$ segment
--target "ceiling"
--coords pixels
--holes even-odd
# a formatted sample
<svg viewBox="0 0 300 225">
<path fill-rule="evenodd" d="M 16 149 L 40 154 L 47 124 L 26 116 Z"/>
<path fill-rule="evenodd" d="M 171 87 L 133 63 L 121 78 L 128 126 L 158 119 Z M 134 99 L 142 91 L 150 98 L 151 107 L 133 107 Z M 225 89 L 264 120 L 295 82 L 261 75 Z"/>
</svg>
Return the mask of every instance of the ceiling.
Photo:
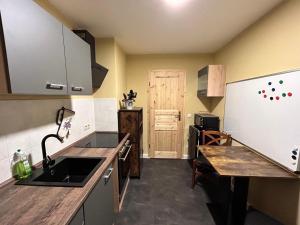
<svg viewBox="0 0 300 225">
<path fill-rule="evenodd" d="M 283 0 L 87 0 L 48 0 L 69 19 L 75 22 L 79 28 L 83 28 L 88 30 L 96 37 L 114 37 L 123 49 L 130 54 L 181 53 L 213 53 L 225 45 L 243 30 L 256 21 Z"/>
</svg>

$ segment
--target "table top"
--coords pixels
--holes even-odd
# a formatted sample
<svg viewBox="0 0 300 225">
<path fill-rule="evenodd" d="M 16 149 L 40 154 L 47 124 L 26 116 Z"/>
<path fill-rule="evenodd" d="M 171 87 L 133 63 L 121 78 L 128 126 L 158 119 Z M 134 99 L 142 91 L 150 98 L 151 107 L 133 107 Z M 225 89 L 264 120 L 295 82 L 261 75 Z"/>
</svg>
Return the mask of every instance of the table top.
<svg viewBox="0 0 300 225">
<path fill-rule="evenodd" d="M 260 177 L 279 178 L 283 178 L 296 179 L 299 177 L 297 175 L 284 169 L 268 160 L 246 147 L 242 146 L 205 146 L 201 145 L 203 146 L 198 146 L 198 152 L 199 150 L 214 168 L 220 176 L 248 177 Z"/>
</svg>

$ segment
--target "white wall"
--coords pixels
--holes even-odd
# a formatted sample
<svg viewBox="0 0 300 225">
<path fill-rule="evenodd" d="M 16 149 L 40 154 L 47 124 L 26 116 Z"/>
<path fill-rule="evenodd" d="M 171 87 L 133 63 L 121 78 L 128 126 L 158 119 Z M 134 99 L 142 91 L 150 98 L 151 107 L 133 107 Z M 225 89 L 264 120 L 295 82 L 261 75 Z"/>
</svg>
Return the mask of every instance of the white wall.
<svg viewBox="0 0 300 225">
<path fill-rule="evenodd" d="M 22 149 L 31 155 L 33 165 L 42 160 L 41 141 L 44 136 L 51 133 L 56 133 L 57 129 L 55 122 L 57 110 L 63 106 L 71 109 L 76 112 L 72 122 L 72 126 L 69 138 L 62 143 L 53 138 L 48 139 L 46 144 L 47 148 L 47 153 L 50 155 L 61 150 L 65 147 L 85 136 L 95 131 L 94 98 L 73 98 L 69 99 L 34 100 L 16 100 L 0 101 L 0 184 L 12 176 L 10 168 L 11 161 L 14 153 L 17 149 Z M 89 124 L 91 129 L 85 130 L 84 126 Z"/>
<path fill-rule="evenodd" d="M 117 110 L 118 112 L 117 99 L 115 98 L 95 98 L 94 102 L 95 108 L 95 127 L 97 131 L 118 131 L 118 125 Z"/>
</svg>

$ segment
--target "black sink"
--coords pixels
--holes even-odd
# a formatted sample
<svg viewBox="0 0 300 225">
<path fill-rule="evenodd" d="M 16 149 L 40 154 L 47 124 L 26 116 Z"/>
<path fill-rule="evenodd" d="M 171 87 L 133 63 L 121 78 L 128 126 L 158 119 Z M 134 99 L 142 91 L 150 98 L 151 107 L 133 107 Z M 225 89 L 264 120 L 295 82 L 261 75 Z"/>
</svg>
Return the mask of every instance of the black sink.
<svg viewBox="0 0 300 225">
<path fill-rule="evenodd" d="M 101 158 L 99 157 L 95 158 L 85 157 L 60 157 L 55 160 L 55 164 L 49 168 L 50 169 L 45 170 L 41 168 L 33 171 L 33 175 L 24 180 L 19 181 L 15 184 L 20 185 L 47 186 L 73 187 L 83 187 L 91 177 L 101 165 L 105 158 Z"/>
</svg>

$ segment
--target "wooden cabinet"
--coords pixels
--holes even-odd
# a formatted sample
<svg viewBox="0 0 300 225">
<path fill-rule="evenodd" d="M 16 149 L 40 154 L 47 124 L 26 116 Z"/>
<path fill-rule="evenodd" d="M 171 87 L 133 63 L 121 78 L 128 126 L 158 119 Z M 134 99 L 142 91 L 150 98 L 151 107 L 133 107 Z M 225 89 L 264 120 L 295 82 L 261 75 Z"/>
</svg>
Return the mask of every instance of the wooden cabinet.
<svg viewBox="0 0 300 225">
<path fill-rule="evenodd" d="M 0 64 L 0 81 L 9 78 L 5 82 L 6 86 L 0 84 L 0 93 L 7 93 L 8 91 L 13 94 L 64 95 L 83 95 L 92 94 L 92 75 L 90 54 L 91 54 L 89 45 L 81 39 L 33 1 L 6 0 L 0 2 L 1 18 L 3 34 L 2 47 L 5 47 L 1 53 L 6 53 L 5 58 Z M 2 62 L 7 66 L 6 76 L 2 76 Z"/>
<path fill-rule="evenodd" d="M 83 205 L 78 211 L 69 224 L 70 225 L 84 225 L 85 221 L 84 223 L 84 216 Z"/>
<path fill-rule="evenodd" d="M 12 93 L 19 94 L 41 94 L 56 95 L 67 94 L 67 86 L 63 39 L 62 30 L 62 24 L 42 9 L 33 1 L 26 1 L 11 0 L 7 1 L 1 1 L 0 5 L 3 31 L 6 50 L 9 76 Z"/>
<path fill-rule="evenodd" d="M 66 66 L 68 85 L 68 94 L 73 95 L 79 95 L 92 94 L 92 83 L 91 60 L 91 55 L 90 46 L 74 33 L 70 30 L 64 26 L 63 27 L 64 44 L 65 50 Z"/>
<path fill-rule="evenodd" d="M 202 96 L 209 97 L 222 97 L 224 96 L 225 84 L 225 69 L 223 65 L 209 65 L 199 70 L 198 75 L 198 94 L 197 92 L 198 97 L 204 97 Z"/>
<path fill-rule="evenodd" d="M 112 176 L 111 178 L 112 173 L 112 169 L 110 167 L 101 178 L 92 191 L 89 195 L 84 204 L 84 209 L 85 225 L 113 225 L 115 216 L 114 213 L 114 208 L 113 189 Z"/>
<path fill-rule="evenodd" d="M 123 109 L 119 110 L 118 114 L 119 132 L 124 133 L 130 133 L 130 138 L 132 145 L 132 149 L 130 155 L 130 176 L 133 177 L 140 178 L 141 174 L 142 163 L 143 151 L 143 109 L 141 108 L 135 108 L 131 110 Z"/>
</svg>

